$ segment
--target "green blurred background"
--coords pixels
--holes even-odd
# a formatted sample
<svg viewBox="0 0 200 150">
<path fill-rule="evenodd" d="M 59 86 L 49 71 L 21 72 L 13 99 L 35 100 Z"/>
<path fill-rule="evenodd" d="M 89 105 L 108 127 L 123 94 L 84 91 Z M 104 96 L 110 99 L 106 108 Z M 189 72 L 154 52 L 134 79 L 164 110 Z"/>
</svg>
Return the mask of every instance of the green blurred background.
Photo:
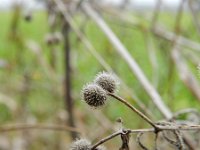
<svg viewBox="0 0 200 150">
<path fill-rule="evenodd" d="M 55 44 L 49 43 L 48 36 L 53 34 L 62 32 L 60 23 L 53 30 L 49 24 L 47 11 L 43 10 L 32 11 L 30 21 L 20 8 L 16 7 L 9 11 L 4 11 L 0 12 L 0 94 L 0 121 L 1 125 L 21 123 L 27 123 L 66 124 L 68 116 L 65 107 L 64 96 L 65 90 L 64 86 L 65 72 L 64 42 L 63 38 Z M 199 100 L 186 86 L 179 77 L 177 69 L 171 58 L 172 43 L 155 35 L 149 30 L 152 24 L 147 18 L 153 15 L 154 10 L 150 11 L 131 11 L 126 13 L 140 24 L 135 27 L 112 18 L 107 12 L 101 12 L 103 17 L 125 46 L 142 69 L 149 80 L 155 87 L 163 99 L 165 104 L 170 108 L 172 112 L 187 108 L 195 108 L 200 110 Z M 113 125 L 113 129 L 117 126 L 116 119 L 119 117 L 123 118 L 124 126 L 128 128 L 144 128 L 149 126 L 136 115 L 122 105 L 112 99 L 103 108 L 95 110 L 89 108 L 81 99 L 81 92 L 83 85 L 92 81 L 95 75 L 99 72 L 105 70 L 71 30 L 69 35 L 70 37 L 72 85 L 72 96 L 74 103 L 75 124 L 82 132 L 82 136 L 94 139 L 95 141 L 113 132 L 107 126 Z M 84 33 L 99 53 L 112 68 L 119 77 L 123 80 L 130 90 L 151 112 L 155 121 L 164 118 L 162 116 L 126 63 L 116 51 L 102 32 L 93 21 L 88 19 L 84 25 Z M 70 134 L 65 132 L 30 130 L 26 132 L 30 136 L 28 149 L 60 149 L 68 147 L 70 142 Z M 182 13 L 181 22 L 179 28 L 181 35 L 193 41 L 199 42 L 199 35 L 193 21 L 191 14 L 187 10 Z M 161 11 L 157 22 L 165 26 L 166 29 L 173 32 L 176 24 L 176 20 L 177 10 L 173 11 Z M 199 83 L 197 64 L 188 57 L 192 55 L 199 59 L 199 53 L 186 48 L 182 48 L 183 55 L 192 74 L 197 77 Z M 14 149 L 14 141 L 19 137 L 23 136 L 21 132 L 5 132 L 0 137 L 8 142 L 8 149 Z M 126 99 L 138 108 L 138 104 L 134 101 L 129 93 L 121 86 L 119 86 L 118 94 Z M 79 11 L 74 16 L 74 20 L 79 27 L 83 23 L 84 17 Z M 40 48 L 40 54 L 39 55 L 27 45 L 30 41 L 35 42 Z M 151 57 L 151 51 L 148 44 L 152 44 L 157 68 L 153 68 Z M 117 139 L 107 143 L 107 147 L 118 147 Z M 101 135 L 98 132 L 104 130 Z M 4 147 L 0 141 L 0 146 Z M 43 65 L 41 59 L 45 62 Z M 48 68 L 43 67 L 48 66 Z"/>
</svg>

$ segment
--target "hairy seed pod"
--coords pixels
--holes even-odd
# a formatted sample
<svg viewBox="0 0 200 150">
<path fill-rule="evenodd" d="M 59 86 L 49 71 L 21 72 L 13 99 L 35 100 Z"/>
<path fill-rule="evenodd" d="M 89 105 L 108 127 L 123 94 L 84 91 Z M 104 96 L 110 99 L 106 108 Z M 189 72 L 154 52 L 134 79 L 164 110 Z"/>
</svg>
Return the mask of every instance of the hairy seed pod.
<svg viewBox="0 0 200 150">
<path fill-rule="evenodd" d="M 86 84 L 88 85 L 84 86 L 82 93 L 83 93 L 83 98 L 87 104 L 91 106 L 92 107 L 96 108 L 104 105 L 106 100 L 107 100 L 107 95 L 106 91 L 99 86 L 99 85 L 92 83 L 90 84 Z"/>
<path fill-rule="evenodd" d="M 94 81 L 96 83 L 100 86 L 105 90 L 108 92 L 113 93 L 115 92 L 117 88 L 118 82 L 114 75 L 110 73 L 102 72 L 103 73 L 99 73 L 96 77 Z"/>
<path fill-rule="evenodd" d="M 77 140 L 73 143 L 72 144 L 70 147 L 70 150 L 91 150 L 91 142 L 85 139 L 80 139 L 78 140 Z"/>
</svg>

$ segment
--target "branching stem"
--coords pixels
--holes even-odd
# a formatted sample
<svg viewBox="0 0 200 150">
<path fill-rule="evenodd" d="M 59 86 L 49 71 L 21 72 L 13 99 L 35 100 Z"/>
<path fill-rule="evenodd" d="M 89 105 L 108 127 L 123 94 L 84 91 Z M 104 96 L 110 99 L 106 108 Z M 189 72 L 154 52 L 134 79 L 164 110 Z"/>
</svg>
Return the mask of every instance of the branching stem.
<svg viewBox="0 0 200 150">
<path fill-rule="evenodd" d="M 155 124 L 154 122 L 153 124 L 153 121 L 141 112 L 129 103 L 127 101 L 120 97 L 114 94 L 110 93 L 107 94 L 119 101 L 126 105 L 128 107 L 140 116 L 141 118 L 147 122 L 156 129 L 158 129 L 158 128 Z"/>
</svg>

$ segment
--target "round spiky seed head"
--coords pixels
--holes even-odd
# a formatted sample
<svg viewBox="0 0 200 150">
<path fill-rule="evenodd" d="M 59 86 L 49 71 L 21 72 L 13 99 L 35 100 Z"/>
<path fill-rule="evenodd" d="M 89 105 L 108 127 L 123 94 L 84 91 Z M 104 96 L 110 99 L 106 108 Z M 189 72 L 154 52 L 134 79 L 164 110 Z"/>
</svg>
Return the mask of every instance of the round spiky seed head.
<svg viewBox="0 0 200 150">
<path fill-rule="evenodd" d="M 100 86 L 105 90 L 108 92 L 113 93 L 115 92 L 117 88 L 118 82 L 114 75 L 110 73 L 102 72 L 103 73 L 99 73 L 96 77 L 94 82 L 98 84 Z"/>
<path fill-rule="evenodd" d="M 96 84 L 92 83 L 90 84 L 88 84 L 84 87 L 82 93 L 83 91 L 83 98 L 87 104 L 95 108 L 99 107 L 104 105 L 106 100 L 107 100 L 107 94 L 105 90 L 103 88 Z"/>
<path fill-rule="evenodd" d="M 77 140 L 73 143 L 72 144 L 70 147 L 70 150 L 91 150 L 91 142 L 85 139 L 80 139 L 78 140 Z"/>
</svg>

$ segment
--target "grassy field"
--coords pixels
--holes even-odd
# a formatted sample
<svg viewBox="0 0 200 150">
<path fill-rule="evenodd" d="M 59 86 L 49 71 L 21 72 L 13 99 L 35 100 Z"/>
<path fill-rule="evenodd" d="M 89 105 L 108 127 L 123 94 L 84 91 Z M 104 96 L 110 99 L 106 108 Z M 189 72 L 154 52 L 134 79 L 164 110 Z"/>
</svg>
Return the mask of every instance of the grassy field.
<svg viewBox="0 0 200 150">
<path fill-rule="evenodd" d="M 33 18 L 31 22 L 26 22 L 21 15 L 18 19 L 16 31 L 12 31 L 12 24 L 15 24 L 13 13 L 9 12 L 0 12 L 0 23 L 1 27 L 0 36 L 0 59 L 6 62 L 6 67 L 0 67 L 0 93 L 9 97 L 17 105 L 17 109 L 13 112 L 4 102 L 0 103 L 0 124 L 10 124 L 23 121 L 22 114 L 27 118 L 32 117 L 35 122 L 60 123 L 60 119 L 65 109 L 63 87 L 64 83 L 62 82 L 65 76 L 64 65 L 64 52 L 62 43 L 54 47 L 56 50 L 56 65 L 53 70 L 56 74 L 59 81 L 58 83 L 47 77 L 45 70 L 39 62 L 37 56 L 25 46 L 25 42 L 30 39 L 36 41 L 40 46 L 42 50 L 42 57 L 50 64 L 50 59 L 52 48 L 45 43 L 45 37 L 50 30 L 47 20 L 47 15 L 43 12 L 38 12 L 33 14 Z M 153 83 L 156 75 L 157 84 L 156 87 L 161 96 L 164 100 L 165 104 L 174 112 L 186 108 L 196 108 L 200 110 L 199 100 L 189 91 L 180 79 L 174 65 L 171 61 L 170 56 L 171 44 L 164 40 L 158 38 L 151 34 L 149 36 L 155 45 L 155 51 L 157 60 L 158 70 L 153 70 L 149 56 L 149 52 L 145 41 L 147 33 L 146 34 L 134 28 L 124 28 L 115 23 L 110 22 L 109 17 L 105 17 L 108 21 L 115 32 L 146 74 L 149 80 Z M 84 129 L 89 130 L 91 126 L 93 128 L 99 127 L 92 113 L 85 111 L 87 106 L 81 101 L 80 93 L 83 85 L 93 80 L 94 76 L 99 72 L 105 70 L 98 62 L 76 38 L 73 32 L 70 32 L 71 38 L 72 80 L 73 98 L 75 102 L 75 111 L 77 122 L 84 122 Z M 131 90 L 153 113 L 155 118 L 161 118 L 160 114 L 148 96 L 123 59 L 116 52 L 105 36 L 100 30 L 92 21 L 88 21 L 85 30 L 87 36 L 101 55 Z M 125 126 L 135 128 L 141 128 L 147 126 L 137 115 L 133 114 L 123 106 L 117 102 L 110 100 L 108 104 L 100 110 L 93 110 L 103 112 L 114 124 L 116 118 L 120 117 L 124 118 L 124 122 Z M 192 40 L 199 41 L 198 35 L 191 20 L 191 18 L 188 14 L 184 14 L 182 21 L 182 34 Z M 169 29 L 173 31 L 174 25 L 174 14 L 162 13 L 159 21 Z M 120 86 L 118 94 L 130 100 L 128 101 L 137 106 L 125 89 Z M 24 93 L 23 89 L 26 74 L 30 81 L 29 93 Z M 190 63 L 191 70 L 197 76 L 197 66 Z M 148 27 L 149 23 L 144 21 L 144 26 Z M 26 109 L 24 111 L 24 104 Z"/>
</svg>

